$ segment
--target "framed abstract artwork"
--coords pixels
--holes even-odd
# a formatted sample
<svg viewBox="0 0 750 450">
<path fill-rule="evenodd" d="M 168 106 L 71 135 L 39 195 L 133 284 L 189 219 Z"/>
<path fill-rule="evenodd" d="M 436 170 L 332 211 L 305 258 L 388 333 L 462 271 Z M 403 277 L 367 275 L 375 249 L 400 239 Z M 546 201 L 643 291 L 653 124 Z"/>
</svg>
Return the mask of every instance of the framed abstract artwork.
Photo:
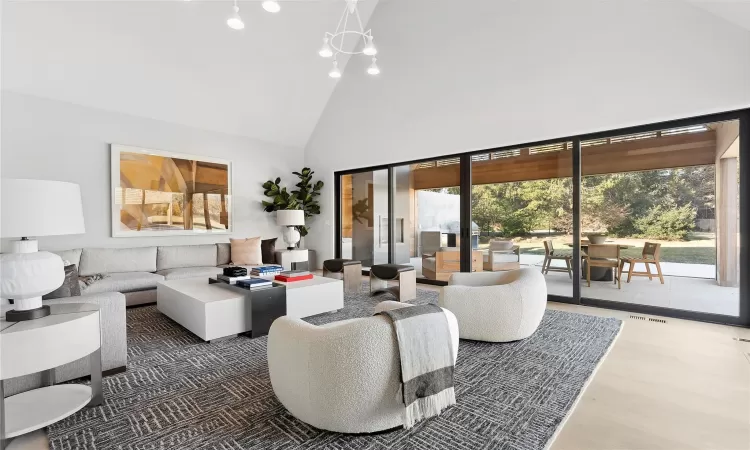
<svg viewBox="0 0 750 450">
<path fill-rule="evenodd" d="M 112 237 L 132 237 L 228 233 L 232 231 L 232 217 L 231 162 L 219 159 L 113 144 L 111 151 Z"/>
</svg>

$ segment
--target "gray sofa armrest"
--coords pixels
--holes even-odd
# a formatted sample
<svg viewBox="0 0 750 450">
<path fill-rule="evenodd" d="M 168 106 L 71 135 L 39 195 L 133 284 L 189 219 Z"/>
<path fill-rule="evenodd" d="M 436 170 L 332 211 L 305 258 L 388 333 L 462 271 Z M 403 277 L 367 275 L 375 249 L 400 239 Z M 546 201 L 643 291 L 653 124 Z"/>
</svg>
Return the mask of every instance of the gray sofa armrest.
<svg viewBox="0 0 750 450">
<path fill-rule="evenodd" d="M 43 303 L 50 305 L 68 303 L 90 303 L 99 305 L 100 309 L 102 371 L 106 371 L 127 366 L 127 343 L 125 305 L 125 296 L 118 292 L 107 292 L 57 299 L 47 300 Z M 55 368 L 55 382 L 58 383 L 90 375 L 90 365 L 88 357 Z M 41 374 L 32 375 L 6 380 L 4 385 L 6 397 L 14 394 L 41 387 L 42 383 Z"/>
</svg>

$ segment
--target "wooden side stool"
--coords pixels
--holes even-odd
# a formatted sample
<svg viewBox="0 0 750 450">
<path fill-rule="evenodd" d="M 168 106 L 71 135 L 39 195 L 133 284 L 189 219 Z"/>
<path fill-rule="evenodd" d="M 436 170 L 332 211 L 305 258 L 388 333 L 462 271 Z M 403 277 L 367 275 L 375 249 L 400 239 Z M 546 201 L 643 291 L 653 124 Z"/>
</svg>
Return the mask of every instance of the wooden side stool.
<svg viewBox="0 0 750 450">
<path fill-rule="evenodd" d="M 385 292 L 390 293 L 396 297 L 401 302 L 416 299 L 416 273 L 413 266 L 393 264 L 380 264 L 378 265 L 373 265 L 370 270 L 370 295 L 373 296 Z M 398 286 L 389 286 L 387 281 L 398 281 Z"/>
<path fill-rule="evenodd" d="M 331 259 L 323 262 L 323 276 L 326 277 L 330 274 L 341 274 L 343 278 L 345 292 L 359 292 L 361 288 L 362 265 L 360 261 L 345 259 Z"/>
</svg>

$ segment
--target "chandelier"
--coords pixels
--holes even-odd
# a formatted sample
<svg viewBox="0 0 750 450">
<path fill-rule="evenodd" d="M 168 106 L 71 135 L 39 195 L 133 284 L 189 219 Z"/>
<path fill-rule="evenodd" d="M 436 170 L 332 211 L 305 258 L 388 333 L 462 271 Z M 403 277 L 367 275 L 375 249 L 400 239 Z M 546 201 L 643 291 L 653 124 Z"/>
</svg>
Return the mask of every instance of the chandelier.
<svg viewBox="0 0 750 450">
<path fill-rule="evenodd" d="M 342 14 L 337 27 L 334 33 L 326 32 L 323 41 L 323 45 L 319 53 L 320 57 L 329 58 L 333 57 L 333 66 L 328 75 L 332 78 L 340 78 L 342 74 L 338 66 L 338 55 L 342 54 L 349 55 L 357 55 L 362 54 L 373 57 L 371 65 L 367 68 L 367 73 L 371 75 L 376 75 L 380 73 L 380 69 L 377 65 L 375 56 L 378 52 L 373 43 L 373 38 L 371 30 L 365 31 L 357 8 L 358 0 L 346 0 L 346 6 Z M 346 43 L 353 43 L 352 50 L 346 50 Z M 360 39 L 363 45 L 360 47 L 358 43 Z"/>
</svg>

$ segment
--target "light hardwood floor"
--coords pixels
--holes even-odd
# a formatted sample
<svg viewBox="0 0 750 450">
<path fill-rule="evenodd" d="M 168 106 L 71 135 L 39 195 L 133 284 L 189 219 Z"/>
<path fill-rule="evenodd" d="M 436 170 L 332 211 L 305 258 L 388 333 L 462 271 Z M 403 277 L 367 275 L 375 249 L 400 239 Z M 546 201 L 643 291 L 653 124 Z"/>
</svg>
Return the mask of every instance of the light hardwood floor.
<svg viewBox="0 0 750 450">
<path fill-rule="evenodd" d="M 631 319 L 629 313 L 582 306 L 549 303 L 548 308 L 578 313 L 621 318 L 625 324 L 619 337 L 551 447 L 551 450 L 637 450 L 646 449 L 687 450 L 691 449 L 750 450 L 750 342 L 740 342 L 737 338 L 750 339 L 750 329 L 709 324 L 665 318 L 663 323 Z M 16 441 L 12 448 L 46 449 L 46 440 L 42 433 L 29 436 L 27 441 Z M 417 288 L 439 291 L 440 288 L 420 284 Z"/>
<path fill-rule="evenodd" d="M 618 318 L 624 321 L 623 329 L 608 355 L 602 363 L 559 434 L 551 446 L 551 450 L 600 450 L 647 449 L 686 450 L 691 449 L 750 450 L 750 342 L 740 342 L 738 338 L 750 339 L 750 329 L 710 324 L 582 306 L 550 302 L 547 308 L 585 314 Z M 664 323 L 629 318 L 631 315 L 664 319 Z M 439 287 L 418 285 L 418 288 L 439 291 Z"/>
</svg>

